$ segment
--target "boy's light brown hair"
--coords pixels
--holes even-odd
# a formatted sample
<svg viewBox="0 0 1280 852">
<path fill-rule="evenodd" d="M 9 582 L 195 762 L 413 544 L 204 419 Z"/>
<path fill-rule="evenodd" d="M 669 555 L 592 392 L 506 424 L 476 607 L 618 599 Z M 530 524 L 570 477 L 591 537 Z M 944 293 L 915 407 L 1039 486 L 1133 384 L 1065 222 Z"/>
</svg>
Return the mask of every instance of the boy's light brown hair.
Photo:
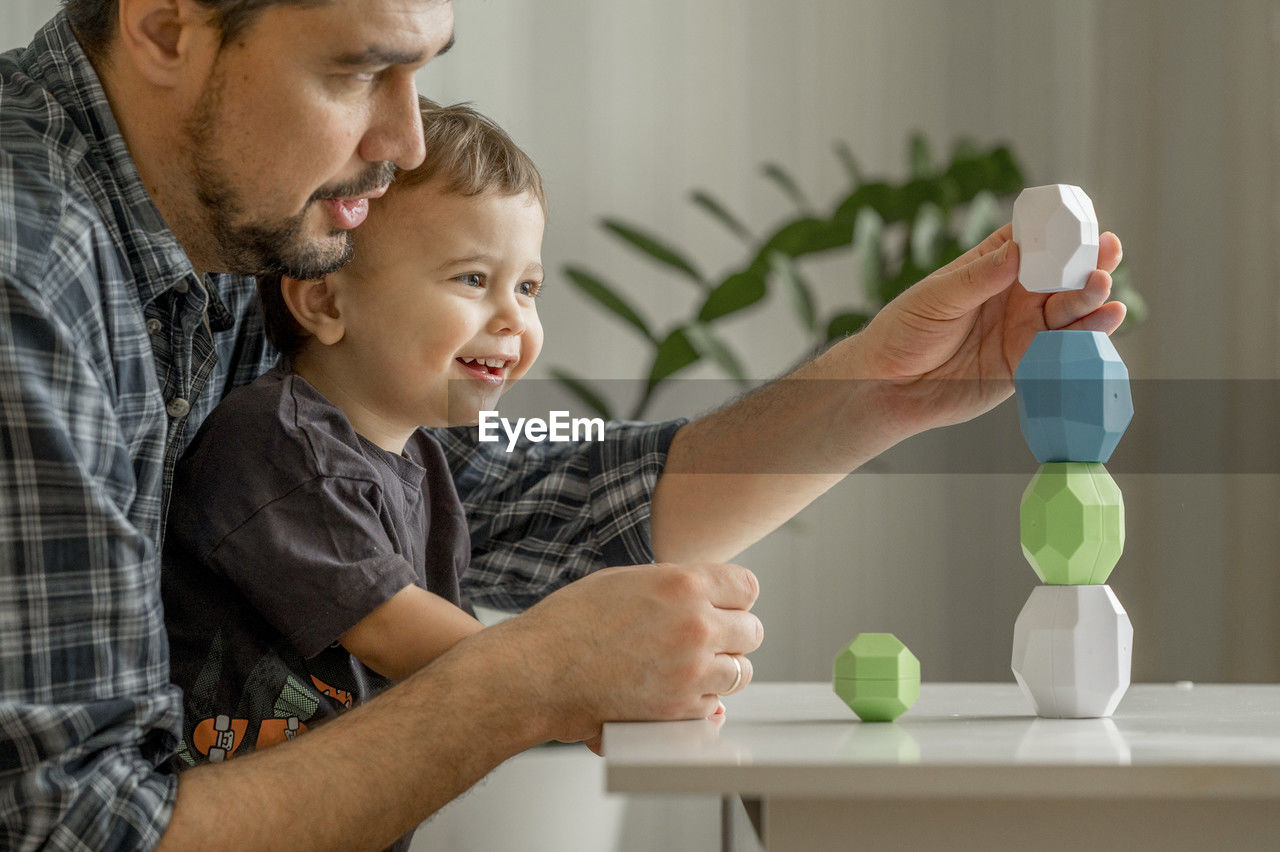
<svg viewBox="0 0 1280 852">
<path fill-rule="evenodd" d="M 446 194 L 472 196 L 492 192 L 502 196 L 533 194 L 546 215 L 546 203 L 541 177 L 530 157 L 495 123 L 466 104 L 442 106 L 420 96 L 427 159 L 419 167 L 398 173 L 388 193 L 433 182 Z M 267 273 L 257 279 L 267 338 L 283 356 L 293 356 L 301 349 L 308 335 L 297 322 L 282 298 L 280 273 Z"/>
</svg>

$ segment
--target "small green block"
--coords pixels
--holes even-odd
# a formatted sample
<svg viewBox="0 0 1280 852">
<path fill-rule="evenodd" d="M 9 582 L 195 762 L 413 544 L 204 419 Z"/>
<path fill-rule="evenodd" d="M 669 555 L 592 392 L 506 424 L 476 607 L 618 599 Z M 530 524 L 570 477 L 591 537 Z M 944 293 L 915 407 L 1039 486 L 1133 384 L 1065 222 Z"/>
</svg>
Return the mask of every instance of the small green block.
<svg viewBox="0 0 1280 852">
<path fill-rule="evenodd" d="M 1024 555 L 1043 583 L 1059 585 L 1103 585 L 1121 556 L 1124 544 L 1124 506 L 1120 489 L 1101 463 L 1062 462 L 1043 464 L 1024 492 L 1020 509 L 1021 544 Z"/>
<path fill-rule="evenodd" d="M 836 655 L 833 665 L 833 690 L 864 721 L 892 721 L 910 708 L 918 698 L 920 685 L 920 665 L 918 659 L 891 633 L 865 633 L 858 636 Z"/>
</svg>

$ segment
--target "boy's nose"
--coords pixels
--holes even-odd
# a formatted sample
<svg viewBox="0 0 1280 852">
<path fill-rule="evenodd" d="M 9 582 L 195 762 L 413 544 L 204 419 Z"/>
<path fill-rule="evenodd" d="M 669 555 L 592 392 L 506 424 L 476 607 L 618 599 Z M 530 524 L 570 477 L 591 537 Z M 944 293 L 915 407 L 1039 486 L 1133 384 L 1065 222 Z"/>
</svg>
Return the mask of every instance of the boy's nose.
<svg viewBox="0 0 1280 852">
<path fill-rule="evenodd" d="M 505 296 L 499 297 L 493 316 L 490 322 L 490 331 L 496 334 L 513 335 L 523 333 L 526 327 L 523 312 L 512 291 Z"/>
</svg>

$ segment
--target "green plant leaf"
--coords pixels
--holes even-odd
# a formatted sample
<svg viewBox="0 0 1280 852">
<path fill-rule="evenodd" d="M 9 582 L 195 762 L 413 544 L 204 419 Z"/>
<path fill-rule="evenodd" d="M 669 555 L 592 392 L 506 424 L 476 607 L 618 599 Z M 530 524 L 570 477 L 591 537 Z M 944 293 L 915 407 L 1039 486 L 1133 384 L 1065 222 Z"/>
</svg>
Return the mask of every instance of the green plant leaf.
<svg viewBox="0 0 1280 852">
<path fill-rule="evenodd" d="M 883 250 L 882 237 L 884 223 L 880 215 L 873 209 L 868 207 L 861 210 L 854 225 L 852 246 L 859 259 L 862 286 L 865 293 L 872 299 L 877 299 L 886 274 L 886 263 Z"/>
<path fill-rule="evenodd" d="M 917 132 L 910 137 L 909 144 L 909 162 L 910 172 L 913 178 L 920 179 L 928 178 L 934 175 L 935 169 L 933 158 L 929 144 L 925 136 L 921 133 Z"/>
<path fill-rule="evenodd" d="M 666 336 L 658 346 L 649 374 L 645 396 L 646 400 L 654 388 L 661 382 L 677 372 L 690 366 L 699 360 L 700 355 L 688 338 L 684 328 L 676 328 Z"/>
<path fill-rule="evenodd" d="M 871 319 L 868 314 L 857 312 L 846 312 L 835 315 L 828 323 L 826 330 L 826 338 L 828 342 L 840 340 L 860 330 Z"/>
<path fill-rule="evenodd" d="M 903 221 L 910 217 L 904 207 L 899 188 L 884 182 L 865 182 L 840 204 L 833 215 L 833 220 L 852 224 L 863 209 L 873 209 L 887 225 Z"/>
<path fill-rule="evenodd" d="M 583 292 L 612 313 L 638 330 L 646 338 L 656 344 L 657 340 L 635 308 L 601 280 L 583 269 L 573 266 L 566 266 L 564 271 L 569 280 Z"/>
<path fill-rule="evenodd" d="M 762 168 L 763 174 L 777 185 L 793 202 L 802 212 L 810 212 L 813 208 L 809 201 L 793 177 L 778 164 L 770 162 L 765 164 Z"/>
<path fill-rule="evenodd" d="M 967 249 L 976 245 L 997 227 L 1001 213 L 999 204 L 994 194 L 987 190 L 981 190 L 972 199 L 958 235 L 959 243 Z"/>
<path fill-rule="evenodd" d="M 1126 304 L 1127 313 L 1118 331 L 1124 332 L 1132 331 L 1133 327 L 1144 322 L 1148 315 L 1149 309 L 1146 301 L 1136 289 L 1133 284 L 1129 266 L 1122 262 L 1112 274 L 1112 289 L 1111 298 Z"/>
<path fill-rule="evenodd" d="M 585 380 L 581 379 L 558 367 L 552 367 L 550 372 L 554 379 L 567 389 L 589 408 L 597 414 L 607 420 L 614 420 L 610 406 L 601 396 L 597 394 Z"/>
<path fill-rule="evenodd" d="M 740 362 L 729 347 L 713 335 L 709 327 L 700 323 L 693 323 L 685 328 L 686 338 L 701 357 L 713 360 L 720 368 L 741 385 L 747 385 L 746 373 Z"/>
<path fill-rule="evenodd" d="M 835 144 L 834 148 L 837 156 L 840 160 L 848 175 L 852 184 L 855 188 L 862 183 L 862 176 L 861 171 L 853 154 L 847 142 L 843 140 L 839 140 Z"/>
<path fill-rule="evenodd" d="M 741 239 L 750 242 L 753 238 L 751 231 L 719 201 L 703 190 L 694 190 L 691 194 L 691 199 L 695 205 L 701 208 Z"/>
<path fill-rule="evenodd" d="M 811 289 L 800 274 L 792 258 L 781 252 L 774 251 L 770 253 L 768 258 L 771 272 L 784 289 L 795 312 L 805 330 L 811 332 L 816 330 L 817 321 L 815 304 Z"/>
<path fill-rule="evenodd" d="M 601 221 L 605 228 L 643 252 L 651 258 L 680 272 L 704 289 L 708 287 L 701 274 L 691 262 L 674 249 L 652 236 L 616 219 L 606 218 Z"/>
<path fill-rule="evenodd" d="M 758 303 L 766 294 L 766 284 L 764 272 L 757 266 L 753 266 L 744 271 L 732 274 L 725 279 L 710 292 L 697 317 L 699 322 L 707 322 L 744 309 Z"/>
<path fill-rule="evenodd" d="M 792 257 L 845 247 L 852 236 L 852 224 L 818 218 L 808 217 L 789 222 L 772 235 L 757 252 L 756 263 L 767 264 L 768 254 L 772 251 L 779 251 Z"/>
<path fill-rule="evenodd" d="M 979 156 L 956 158 L 947 169 L 946 176 L 955 184 L 959 201 L 965 202 L 971 199 L 979 192 L 985 190 L 1000 194 L 1006 194 L 1018 191 L 1024 183 L 1020 167 L 1007 147 L 1001 146 Z"/>
<path fill-rule="evenodd" d="M 980 156 L 981 152 L 977 145 L 969 137 L 960 137 L 954 141 L 951 151 L 951 160 L 974 158 Z"/>
<path fill-rule="evenodd" d="M 908 239 L 912 262 L 919 268 L 936 268 L 937 252 L 945 224 L 941 212 L 937 206 L 931 203 L 924 203 L 912 223 Z"/>
<path fill-rule="evenodd" d="M 924 269 L 914 264 L 908 255 L 903 261 L 897 272 L 882 281 L 877 296 L 882 304 L 887 304 L 911 286 L 934 271 L 933 269 Z"/>
</svg>

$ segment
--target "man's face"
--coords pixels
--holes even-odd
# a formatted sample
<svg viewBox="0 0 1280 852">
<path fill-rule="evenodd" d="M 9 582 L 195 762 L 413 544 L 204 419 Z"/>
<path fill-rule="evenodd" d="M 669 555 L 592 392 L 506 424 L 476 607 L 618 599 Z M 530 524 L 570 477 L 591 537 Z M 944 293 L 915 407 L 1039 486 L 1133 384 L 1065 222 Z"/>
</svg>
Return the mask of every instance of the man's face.
<svg viewBox="0 0 1280 852">
<path fill-rule="evenodd" d="M 381 195 L 397 167 L 412 168 L 424 159 L 423 136 L 413 72 L 450 44 L 454 22 L 449 0 L 334 0 L 318 6 L 280 5 L 269 7 L 222 49 L 183 126 L 185 155 L 200 215 L 216 254 L 216 271 L 252 274 L 273 270 L 298 278 L 315 278 L 340 267 L 351 256 L 351 230 L 365 220 L 370 199 Z"/>
</svg>

